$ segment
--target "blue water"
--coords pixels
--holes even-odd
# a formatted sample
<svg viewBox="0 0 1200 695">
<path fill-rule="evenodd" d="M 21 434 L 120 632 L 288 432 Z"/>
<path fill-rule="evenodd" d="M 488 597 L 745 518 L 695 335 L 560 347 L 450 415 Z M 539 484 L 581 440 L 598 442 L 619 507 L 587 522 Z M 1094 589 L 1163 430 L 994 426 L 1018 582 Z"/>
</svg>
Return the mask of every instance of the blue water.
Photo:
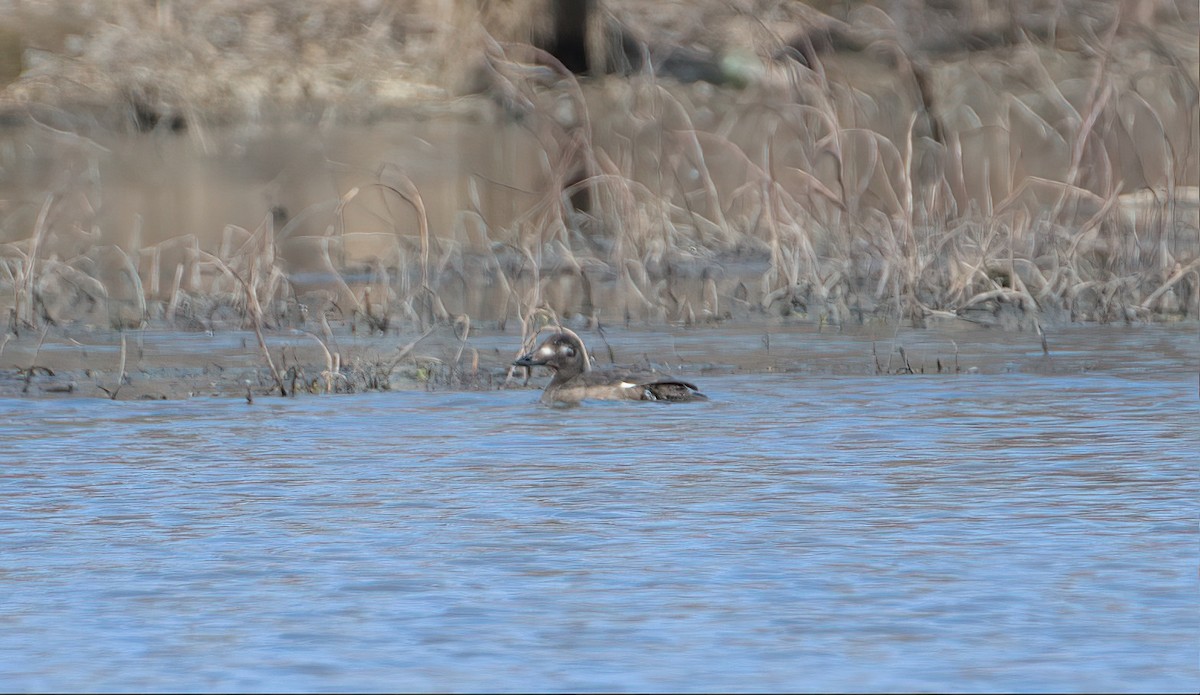
<svg viewBox="0 0 1200 695">
<path fill-rule="evenodd" d="M 697 377 L 712 402 L 682 405 L 601 403 L 563 409 L 540 407 L 535 391 L 382 394 L 286 399 L 120 402 L 87 400 L 0 400 L 0 689 L 11 690 L 837 691 L 1189 691 L 1200 687 L 1199 419 L 1194 371 L 1145 375 L 820 376 L 789 374 Z"/>
</svg>

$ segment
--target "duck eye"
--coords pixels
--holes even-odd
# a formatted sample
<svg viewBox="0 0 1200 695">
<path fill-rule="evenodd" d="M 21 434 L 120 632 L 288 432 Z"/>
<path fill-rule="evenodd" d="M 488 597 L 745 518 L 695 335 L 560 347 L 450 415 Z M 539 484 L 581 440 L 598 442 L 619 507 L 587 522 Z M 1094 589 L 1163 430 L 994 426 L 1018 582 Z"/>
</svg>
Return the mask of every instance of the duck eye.
<svg viewBox="0 0 1200 695">
<path fill-rule="evenodd" d="M 560 349 L 561 354 L 567 357 L 573 357 L 575 354 L 575 350 L 571 346 L 567 345 L 563 345 Z"/>
</svg>

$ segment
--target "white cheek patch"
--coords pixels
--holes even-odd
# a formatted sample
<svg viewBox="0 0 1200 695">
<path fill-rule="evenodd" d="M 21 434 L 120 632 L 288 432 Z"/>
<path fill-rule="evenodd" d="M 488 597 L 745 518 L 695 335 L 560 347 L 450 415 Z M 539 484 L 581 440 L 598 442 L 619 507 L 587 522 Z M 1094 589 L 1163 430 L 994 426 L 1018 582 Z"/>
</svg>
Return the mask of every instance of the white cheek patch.
<svg viewBox="0 0 1200 695">
<path fill-rule="evenodd" d="M 544 346 L 537 351 L 539 358 L 544 359 L 549 359 L 555 356 L 555 352 L 550 346 Z"/>
</svg>

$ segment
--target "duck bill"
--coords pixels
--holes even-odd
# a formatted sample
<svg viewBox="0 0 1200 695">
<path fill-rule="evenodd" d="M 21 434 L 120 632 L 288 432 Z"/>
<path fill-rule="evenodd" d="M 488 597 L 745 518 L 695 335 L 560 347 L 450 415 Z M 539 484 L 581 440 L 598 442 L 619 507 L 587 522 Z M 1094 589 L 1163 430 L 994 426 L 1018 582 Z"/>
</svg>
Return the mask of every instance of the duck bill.
<svg viewBox="0 0 1200 695">
<path fill-rule="evenodd" d="M 512 363 L 516 366 L 531 367 L 545 365 L 547 361 L 545 358 L 538 355 L 538 351 L 536 350 L 525 355 Z"/>
<path fill-rule="evenodd" d="M 548 365 L 555 359 L 556 355 L 555 349 L 546 342 L 543 343 L 514 362 L 513 365 L 526 367 L 541 366 Z"/>
</svg>

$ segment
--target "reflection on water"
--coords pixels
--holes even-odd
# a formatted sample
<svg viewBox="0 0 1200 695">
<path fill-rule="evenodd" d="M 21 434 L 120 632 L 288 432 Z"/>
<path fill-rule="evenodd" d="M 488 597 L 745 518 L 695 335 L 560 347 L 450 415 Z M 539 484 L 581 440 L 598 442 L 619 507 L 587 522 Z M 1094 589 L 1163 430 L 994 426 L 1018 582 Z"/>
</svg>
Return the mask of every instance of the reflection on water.
<svg viewBox="0 0 1200 695">
<path fill-rule="evenodd" d="M 785 373 L 703 377 L 708 403 L 681 405 L 598 403 L 564 410 L 539 407 L 536 392 L 396 393 L 290 400 L 0 401 L 4 499 L 0 512 L 0 681 L 13 690 L 892 690 L 1194 690 L 1199 674 L 1196 635 L 1197 397 L 1194 364 L 1179 363 L 1152 373 L 926 375 L 901 378 Z"/>
</svg>

